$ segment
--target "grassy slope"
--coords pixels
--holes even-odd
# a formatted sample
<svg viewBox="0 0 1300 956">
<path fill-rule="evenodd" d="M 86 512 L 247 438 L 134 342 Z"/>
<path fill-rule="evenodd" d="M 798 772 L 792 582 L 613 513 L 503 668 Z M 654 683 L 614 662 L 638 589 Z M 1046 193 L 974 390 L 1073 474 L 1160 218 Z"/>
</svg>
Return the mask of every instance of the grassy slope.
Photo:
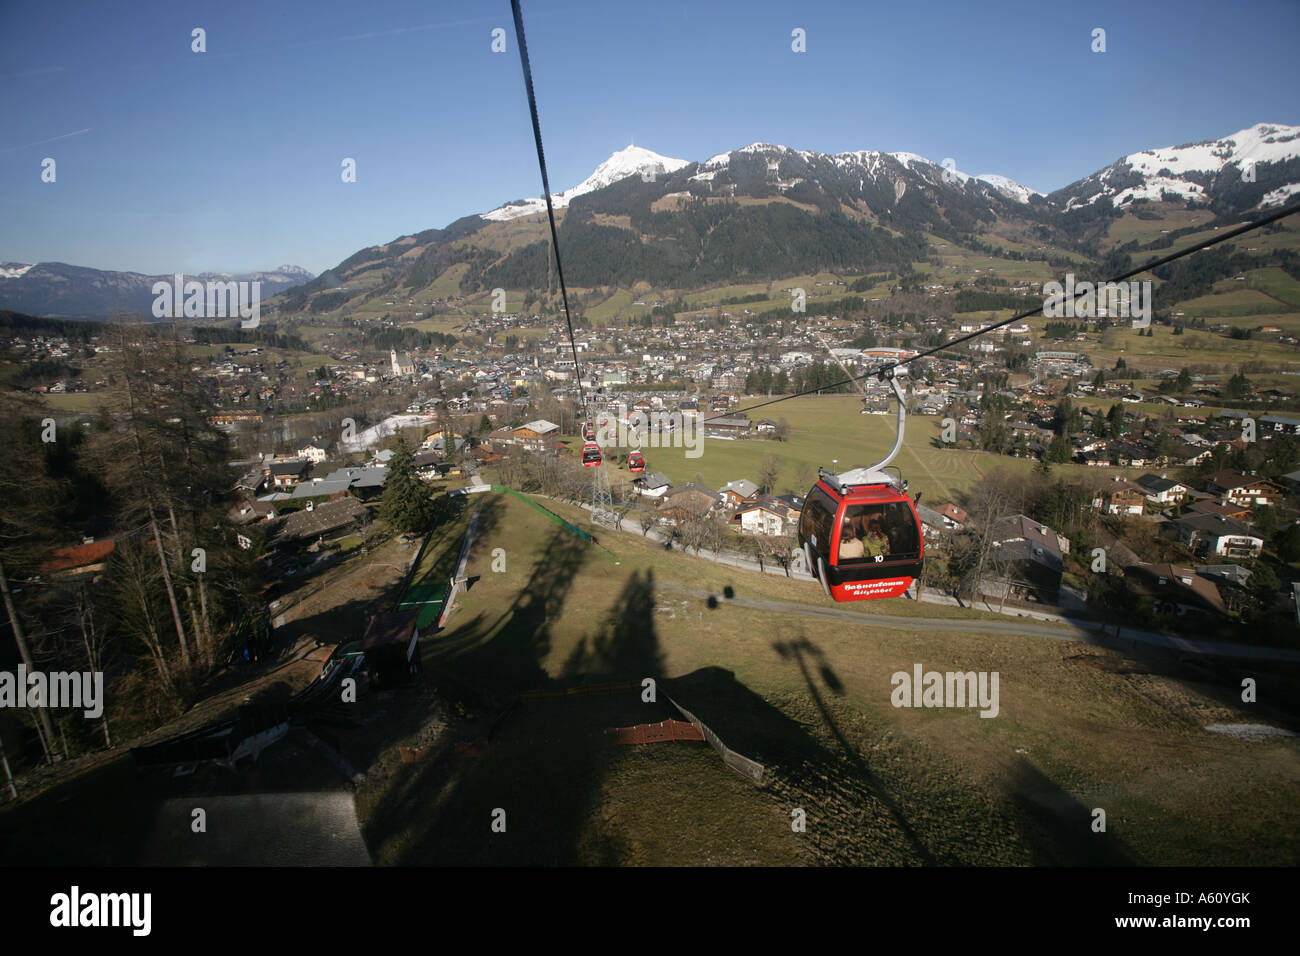
<svg viewBox="0 0 1300 956">
<path fill-rule="evenodd" d="M 394 862 L 516 862 L 1161 863 L 1282 863 L 1296 859 L 1295 742 L 1246 744 L 1207 735 L 1200 726 L 1233 713 L 1213 689 L 1158 674 L 1147 663 L 1068 642 L 927 632 L 921 619 L 916 628 L 871 626 L 876 606 L 862 607 L 862 628 L 783 613 L 754 612 L 720 599 L 713 609 L 686 587 L 821 605 L 815 585 L 739 571 L 666 552 L 636 536 L 607 533 L 591 548 L 505 495 L 478 496 L 486 524 L 467 571 L 477 579 L 444 633 L 423 642 L 428 671 L 504 702 L 523 689 L 658 675 L 734 748 L 768 765 L 770 782 L 756 790 L 697 743 L 606 749 L 584 736 L 605 726 L 664 718 L 671 712 L 628 697 L 523 704 L 479 760 L 462 762 L 450 782 L 427 769 L 412 769 L 396 784 L 413 805 L 438 807 L 384 841 Z M 970 710 L 896 709 L 889 704 L 890 675 L 920 662 L 928 669 L 995 670 L 1001 674 L 1001 716 L 985 721 Z M 509 839 L 486 835 L 486 814 L 503 806 L 519 824 Z M 794 838 L 788 824 L 793 806 L 808 811 L 809 832 Z M 1090 833 L 1090 810 L 1101 805 L 1110 817 L 1106 836 Z M 505 549 L 506 571 L 492 571 L 493 548 Z M 891 614 L 918 612 L 901 600 L 883 610 Z"/>
</svg>

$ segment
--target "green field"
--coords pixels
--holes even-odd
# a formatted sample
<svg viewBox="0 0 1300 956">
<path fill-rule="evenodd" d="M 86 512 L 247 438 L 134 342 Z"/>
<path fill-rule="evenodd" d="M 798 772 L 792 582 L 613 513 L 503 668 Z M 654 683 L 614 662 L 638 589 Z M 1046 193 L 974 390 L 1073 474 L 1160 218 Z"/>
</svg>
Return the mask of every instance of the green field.
<svg viewBox="0 0 1300 956">
<path fill-rule="evenodd" d="M 1215 284 L 1215 292 L 1181 302 L 1177 306 L 1190 316 L 1204 318 L 1228 318 L 1270 313 L 1287 304 L 1260 290 L 1247 287 L 1244 281 L 1228 279 Z"/>
<path fill-rule="evenodd" d="M 693 480 L 698 474 L 709 488 L 718 489 L 728 481 L 743 478 L 757 480 L 761 463 L 770 454 L 781 464 L 776 483 L 777 492 L 807 493 L 819 467 L 832 468 L 832 459 L 838 459 L 838 470 L 874 463 L 886 454 L 893 440 L 895 415 L 859 414 L 861 399 L 851 395 L 831 396 L 806 396 L 749 412 L 751 419 L 785 419 L 790 426 L 789 441 L 704 439 L 700 458 L 686 458 L 687 449 L 643 447 L 649 471 L 662 471 L 674 484 Z M 1036 461 L 938 446 L 942 418 L 933 416 L 908 416 L 904 446 L 895 461 L 909 482 L 911 491 L 921 491 L 931 505 L 954 500 L 979 480 L 982 475 L 1001 469 L 1015 472 L 1032 470 Z M 1105 474 L 1140 474 L 1139 470 L 1094 468 L 1072 464 L 1053 466 L 1053 472 L 1064 477 Z M 741 408 L 767 400 L 761 396 L 742 400 Z"/>
</svg>

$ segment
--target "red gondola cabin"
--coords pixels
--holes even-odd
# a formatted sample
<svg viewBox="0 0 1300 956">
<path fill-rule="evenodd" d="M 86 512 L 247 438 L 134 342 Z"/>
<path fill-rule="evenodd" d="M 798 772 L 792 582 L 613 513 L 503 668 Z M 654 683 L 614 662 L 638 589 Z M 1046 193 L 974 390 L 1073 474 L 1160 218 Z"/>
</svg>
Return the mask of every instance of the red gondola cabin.
<svg viewBox="0 0 1300 956">
<path fill-rule="evenodd" d="M 637 451 L 633 451 L 628 455 L 627 466 L 630 473 L 642 473 L 645 469 L 645 460 L 641 452 Z"/>
<path fill-rule="evenodd" d="M 586 467 L 595 467 L 601 465 L 602 457 L 600 446 L 593 441 L 589 441 L 584 444 L 582 452 L 582 464 Z"/>
<path fill-rule="evenodd" d="M 811 573 L 819 580 L 827 594 L 838 602 L 901 596 L 921 574 L 924 556 L 923 533 L 912 501 L 895 486 L 877 483 L 860 485 L 841 484 L 837 476 L 825 472 L 806 498 L 798 533 Z"/>
</svg>

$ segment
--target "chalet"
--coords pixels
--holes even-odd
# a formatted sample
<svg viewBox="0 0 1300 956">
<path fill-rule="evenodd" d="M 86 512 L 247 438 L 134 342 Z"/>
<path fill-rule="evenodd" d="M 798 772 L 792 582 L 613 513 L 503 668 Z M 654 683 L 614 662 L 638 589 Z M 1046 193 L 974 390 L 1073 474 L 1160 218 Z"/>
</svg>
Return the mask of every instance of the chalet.
<svg viewBox="0 0 1300 956">
<path fill-rule="evenodd" d="M 919 520 L 921 521 L 923 533 L 927 541 L 946 533 L 949 529 L 942 515 L 938 511 L 918 502 L 915 506 Z"/>
<path fill-rule="evenodd" d="M 1205 483 L 1205 490 L 1211 494 L 1241 505 L 1269 505 L 1282 495 L 1282 490 L 1271 482 L 1240 471 L 1224 470 L 1208 477 Z"/>
<path fill-rule="evenodd" d="M 1226 615 L 1227 607 L 1215 584 L 1192 569 L 1167 563 L 1138 565 L 1125 569 L 1124 583 L 1133 594 L 1152 599 L 1156 612 L 1183 615 Z"/>
<path fill-rule="evenodd" d="M 729 482 L 720 489 L 719 493 L 726 507 L 733 509 L 740 507 L 742 503 L 754 497 L 759 490 L 757 484 L 747 479 L 738 479 Z"/>
<path fill-rule="evenodd" d="M 706 437 L 737 439 L 748 437 L 752 430 L 752 423 L 748 418 L 741 416 L 716 416 L 704 418 L 703 423 Z"/>
<path fill-rule="evenodd" d="M 1064 562 L 1063 555 L 1069 552 L 1069 539 L 1050 528 L 1022 514 L 998 519 L 993 528 L 992 574 L 981 583 L 980 590 L 987 595 L 1028 599 L 1055 603 L 1059 598 Z"/>
<path fill-rule="evenodd" d="M 1192 503 L 1186 509 L 1185 516 L 1206 515 L 1221 516 L 1245 522 L 1249 520 L 1254 516 L 1250 508 L 1226 501 L 1222 501 L 1206 498 Z"/>
<path fill-rule="evenodd" d="M 534 450 L 540 450 L 544 449 L 548 440 L 558 437 L 560 431 L 559 426 L 545 420 L 535 420 L 513 430 L 515 443 Z"/>
<path fill-rule="evenodd" d="M 417 476 L 427 481 L 438 477 L 443 473 L 438 469 L 442 462 L 441 453 L 431 450 L 415 454 L 412 458 L 412 465 Z"/>
<path fill-rule="evenodd" d="M 302 510 L 269 520 L 266 538 L 269 544 L 279 546 L 303 544 L 318 540 L 330 540 L 353 532 L 366 526 L 369 521 L 369 513 L 365 505 L 355 497 L 347 496 L 315 506 L 309 510 Z"/>
<path fill-rule="evenodd" d="M 231 508 L 227 513 L 227 518 L 232 524 L 241 525 L 269 519 L 275 516 L 276 511 L 272 503 L 251 499 L 242 501 Z"/>
<path fill-rule="evenodd" d="M 1145 474 L 1136 479 L 1135 483 L 1141 488 L 1148 500 L 1160 504 L 1177 504 L 1186 498 L 1189 489 L 1181 483 L 1168 478 L 1164 475 Z"/>
<path fill-rule="evenodd" d="M 656 498 L 662 498 L 670 487 L 670 480 L 660 472 L 655 472 L 648 474 L 644 474 L 633 480 L 633 484 L 641 495 Z"/>
<path fill-rule="evenodd" d="M 784 535 L 798 525 L 798 514 L 783 503 L 772 498 L 764 497 L 740 507 L 732 521 L 744 533 L 778 536 Z"/>
<path fill-rule="evenodd" d="M 1274 432 L 1292 435 L 1300 434 L 1300 419 L 1273 415 L 1262 415 L 1258 420 L 1261 430 L 1269 430 Z"/>
<path fill-rule="evenodd" d="M 303 459 L 313 464 L 318 464 L 324 462 L 327 456 L 326 451 L 318 446 L 312 445 L 308 445 L 298 450 L 298 457 Z"/>
<path fill-rule="evenodd" d="M 1146 495 L 1144 488 L 1119 476 L 1113 476 L 1110 481 L 1100 486 L 1093 492 L 1092 507 L 1106 514 L 1121 515 L 1142 515 L 1145 509 Z"/>
<path fill-rule="evenodd" d="M 775 433 L 777 429 L 777 423 L 770 419 L 760 419 L 755 424 L 755 428 L 758 433 L 762 435 L 770 435 Z"/>
<path fill-rule="evenodd" d="M 708 513 L 721 503 L 721 499 L 715 492 L 696 482 L 688 482 L 682 485 L 669 487 L 663 494 L 659 507 L 676 520 L 702 516 Z"/>
<path fill-rule="evenodd" d="M 944 503 L 931 509 L 938 517 L 941 527 L 945 530 L 958 530 L 968 521 L 968 515 L 965 510 L 951 503 Z"/>
<path fill-rule="evenodd" d="M 1220 515 L 1201 514 L 1183 518 L 1173 524 L 1178 529 L 1180 543 L 1201 554 L 1214 554 L 1237 558 L 1257 558 L 1262 551 L 1263 539 L 1253 533 L 1248 526 L 1237 520 Z"/>
<path fill-rule="evenodd" d="M 295 487 L 306 475 L 310 465 L 303 459 L 290 459 L 286 460 L 273 461 L 268 465 L 266 471 L 272 487 L 279 490 Z"/>
<path fill-rule="evenodd" d="M 1068 554 L 1070 550 L 1070 541 L 1065 536 L 1045 525 L 1041 524 L 1022 514 L 1001 518 L 995 523 L 993 540 L 1003 542 L 1021 540 L 1028 541 L 1037 546 L 1053 549 L 1062 554 Z"/>
</svg>

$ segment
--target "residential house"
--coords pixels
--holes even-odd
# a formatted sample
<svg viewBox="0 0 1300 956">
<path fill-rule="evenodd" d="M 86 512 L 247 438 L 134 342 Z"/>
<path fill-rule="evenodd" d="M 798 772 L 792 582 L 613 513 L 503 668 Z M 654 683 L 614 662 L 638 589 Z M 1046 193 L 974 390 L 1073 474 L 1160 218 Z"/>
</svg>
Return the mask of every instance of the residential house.
<svg viewBox="0 0 1300 956">
<path fill-rule="evenodd" d="M 272 503 L 253 499 L 249 499 L 240 502 L 227 511 L 227 519 L 233 524 L 242 525 L 272 518 L 276 515 L 276 511 Z"/>
<path fill-rule="evenodd" d="M 719 491 L 728 510 L 735 510 L 744 502 L 754 497 L 759 490 L 757 484 L 751 480 L 743 478 L 727 482 Z"/>
<path fill-rule="evenodd" d="M 1189 505 L 1185 510 L 1184 516 L 1189 517 L 1195 515 L 1215 515 L 1229 518 L 1248 523 L 1254 515 L 1250 508 L 1225 501 L 1217 501 L 1209 498 L 1196 501 Z"/>
<path fill-rule="evenodd" d="M 1269 481 L 1244 472 L 1232 470 L 1224 470 L 1208 477 L 1205 483 L 1205 490 L 1211 494 L 1241 505 L 1269 505 L 1282 496 L 1282 489 Z"/>
<path fill-rule="evenodd" d="M 304 544 L 316 540 L 328 540 L 346 535 L 366 526 L 369 521 L 369 514 L 365 505 L 355 497 L 347 496 L 315 506 L 309 510 L 300 510 L 273 519 L 269 522 L 266 537 L 267 543 L 276 546 Z"/>
<path fill-rule="evenodd" d="M 1093 508 L 1107 514 L 1122 515 L 1142 515 L 1145 509 L 1146 493 L 1144 488 L 1119 476 L 1112 476 L 1111 480 L 1094 490 L 1091 503 Z"/>
<path fill-rule="evenodd" d="M 1164 505 L 1181 503 L 1186 497 L 1189 490 L 1187 486 L 1173 479 L 1169 479 L 1164 475 L 1145 474 L 1136 479 L 1136 483 L 1143 491 L 1147 499 L 1156 503 Z"/>
<path fill-rule="evenodd" d="M 1249 527 L 1241 522 L 1221 515 L 1201 514 L 1183 518 L 1172 524 L 1178 529 L 1180 543 L 1201 554 L 1215 554 L 1236 558 L 1257 558 L 1262 551 L 1263 539 L 1253 533 Z"/>
<path fill-rule="evenodd" d="M 655 472 L 642 475 L 633 480 L 633 484 L 641 495 L 654 498 L 662 498 L 670 487 L 670 481 L 663 473 Z"/>
<path fill-rule="evenodd" d="M 751 434 L 752 424 L 748 418 L 741 416 L 715 416 L 705 418 L 703 422 L 706 437 L 737 439 L 746 438 Z"/>
<path fill-rule="evenodd" d="M 545 449 L 548 440 L 558 437 L 560 429 L 558 425 L 545 420 L 536 420 L 523 425 L 513 431 L 516 443 L 532 450 L 540 451 Z"/>
<path fill-rule="evenodd" d="M 1167 563 L 1128 567 L 1124 573 L 1124 582 L 1132 593 L 1152 599 L 1157 613 L 1170 613 L 1178 615 L 1227 615 L 1227 607 L 1215 584 L 1192 569 Z"/>
<path fill-rule="evenodd" d="M 307 461 L 296 458 L 287 460 L 274 460 L 268 464 L 266 471 L 272 487 L 278 490 L 282 490 L 295 487 L 305 477 L 309 467 Z"/>
<path fill-rule="evenodd" d="M 732 520 L 745 533 L 781 536 L 786 534 L 797 526 L 799 514 L 784 503 L 773 498 L 765 496 L 741 506 Z"/>
<path fill-rule="evenodd" d="M 1019 598 L 1055 603 L 1059 598 L 1064 563 L 1063 556 L 1069 552 L 1069 539 L 1047 526 L 1039 523 L 1024 514 L 1003 517 L 995 522 L 993 530 L 993 547 L 990 557 L 993 571 L 981 583 L 980 590 L 986 595 Z"/>
<path fill-rule="evenodd" d="M 721 503 L 721 499 L 715 492 L 694 481 L 678 486 L 669 487 L 662 496 L 659 507 L 675 520 L 704 516 Z"/>
</svg>

